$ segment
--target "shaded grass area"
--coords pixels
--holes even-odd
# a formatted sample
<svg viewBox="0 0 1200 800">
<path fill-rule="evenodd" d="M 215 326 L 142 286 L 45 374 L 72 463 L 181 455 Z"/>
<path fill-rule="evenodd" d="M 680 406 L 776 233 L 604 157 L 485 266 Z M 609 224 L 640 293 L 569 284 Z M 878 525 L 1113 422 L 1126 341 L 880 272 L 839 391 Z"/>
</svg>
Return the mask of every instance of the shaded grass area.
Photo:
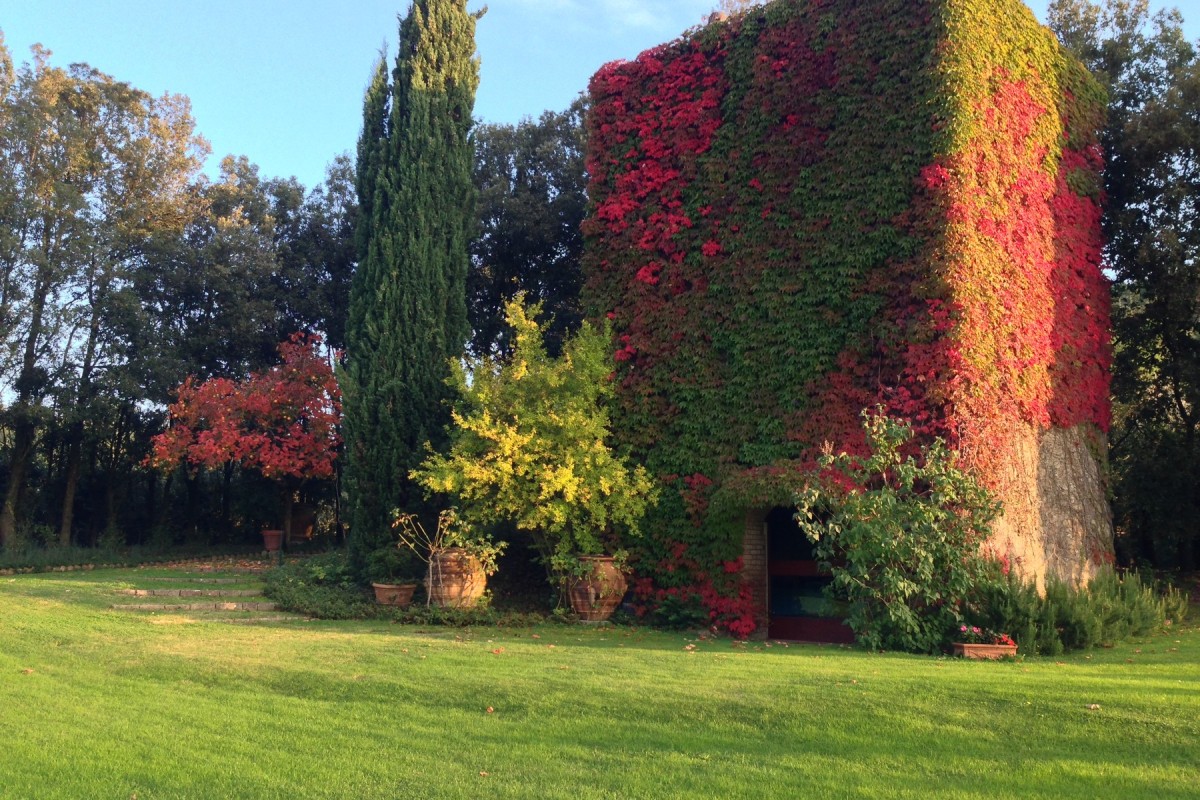
<svg viewBox="0 0 1200 800">
<path fill-rule="evenodd" d="M 1200 631 L 1190 627 L 1106 650 L 1054 659 L 980 663 L 813 646 L 750 644 L 641 630 L 550 625 L 518 629 L 447 629 L 372 622 L 322 622 L 248 627 L 196 622 L 171 614 L 138 615 L 108 610 L 117 590 L 170 578 L 158 571 L 118 570 L 1 578 L 0 591 L 0 798 L 151 798 L 700 797 L 1195 797 L 1200 781 Z"/>
</svg>

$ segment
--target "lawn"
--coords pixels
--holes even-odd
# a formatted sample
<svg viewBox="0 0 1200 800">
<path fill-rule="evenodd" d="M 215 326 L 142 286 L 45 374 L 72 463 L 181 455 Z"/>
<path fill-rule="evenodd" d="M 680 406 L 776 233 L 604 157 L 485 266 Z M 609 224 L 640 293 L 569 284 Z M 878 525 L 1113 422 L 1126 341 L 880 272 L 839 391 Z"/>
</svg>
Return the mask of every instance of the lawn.
<svg viewBox="0 0 1200 800">
<path fill-rule="evenodd" d="M 1193 627 L 1085 655 L 995 663 L 871 653 L 844 648 L 705 640 L 689 634 L 548 625 L 532 629 L 434 629 L 375 623 L 277 621 L 238 626 L 219 622 L 217 614 L 115 611 L 119 588 L 171 585 L 168 570 L 102 570 L 0 577 L 0 798 L 284 798 L 913 797 L 1196 798 L 1200 792 L 1200 631 Z M 231 588 L 253 587 L 254 579 L 240 576 Z"/>
</svg>

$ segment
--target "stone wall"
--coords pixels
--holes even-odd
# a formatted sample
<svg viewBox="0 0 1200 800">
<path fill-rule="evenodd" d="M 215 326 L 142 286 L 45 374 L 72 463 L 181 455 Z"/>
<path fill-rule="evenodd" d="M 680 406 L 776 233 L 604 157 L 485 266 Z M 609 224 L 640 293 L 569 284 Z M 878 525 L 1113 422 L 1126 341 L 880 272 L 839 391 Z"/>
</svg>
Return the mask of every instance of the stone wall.
<svg viewBox="0 0 1200 800">
<path fill-rule="evenodd" d="M 1103 565 L 1112 564 L 1112 522 L 1100 455 L 1108 449 L 1103 436 L 1087 425 L 1067 429 L 1055 428 L 1040 433 L 1029 427 L 1013 437 L 1014 447 L 996 492 L 1005 509 L 995 525 L 991 545 L 997 554 L 1009 558 L 1014 568 L 1042 588 L 1048 574 L 1070 583 L 1087 583 Z"/>
</svg>

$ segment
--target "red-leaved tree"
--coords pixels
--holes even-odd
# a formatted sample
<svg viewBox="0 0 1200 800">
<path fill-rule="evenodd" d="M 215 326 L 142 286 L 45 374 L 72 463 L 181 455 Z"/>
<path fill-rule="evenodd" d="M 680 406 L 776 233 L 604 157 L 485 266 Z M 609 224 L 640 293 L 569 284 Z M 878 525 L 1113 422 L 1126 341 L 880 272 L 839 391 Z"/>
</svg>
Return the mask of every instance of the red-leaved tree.
<svg viewBox="0 0 1200 800">
<path fill-rule="evenodd" d="M 189 376 L 178 389 L 178 400 L 169 407 L 170 429 L 154 437 L 147 465 L 167 473 L 184 463 L 194 468 L 216 470 L 231 463 L 259 472 L 265 477 L 282 483 L 285 489 L 284 527 L 289 529 L 293 484 L 306 479 L 328 479 L 334 475 L 334 464 L 340 442 L 341 396 L 331 367 L 321 354 L 321 336 L 297 333 L 278 346 L 281 364 L 239 382 L 217 377 L 198 384 Z"/>
</svg>

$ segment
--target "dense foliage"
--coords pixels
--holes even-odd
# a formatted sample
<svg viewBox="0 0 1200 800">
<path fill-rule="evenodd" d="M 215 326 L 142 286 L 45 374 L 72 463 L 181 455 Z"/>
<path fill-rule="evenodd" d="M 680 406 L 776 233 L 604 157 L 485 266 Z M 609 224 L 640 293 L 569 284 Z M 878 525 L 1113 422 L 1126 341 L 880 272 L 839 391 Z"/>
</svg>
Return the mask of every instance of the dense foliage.
<svg viewBox="0 0 1200 800">
<path fill-rule="evenodd" d="M 218 377 L 197 384 L 191 377 L 179 387 L 177 401 L 169 407 L 171 428 L 154 438 L 149 465 L 168 472 L 180 464 L 215 470 L 231 462 L 260 471 L 266 478 L 330 479 L 339 444 L 340 393 L 331 368 L 322 355 L 320 337 L 297 334 L 279 346 L 280 364 L 239 383 Z"/>
<path fill-rule="evenodd" d="M 978 623 L 1010 634 L 1025 655 L 1057 655 L 1067 651 L 1112 645 L 1132 637 L 1144 636 L 1181 623 L 1185 619 L 1188 608 L 1188 594 L 1175 588 L 1143 581 L 1136 572 L 1120 576 L 1108 569 L 1102 572 L 1085 588 L 1073 587 L 1054 579 L 1047 580 L 1044 593 L 1012 572 L 1006 575 L 996 572 L 978 584 L 974 593 L 975 601 L 968 616 Z"/>
<path fill-rule="evenodd" d="M 640 555 L 644 598 L 698 596 L 719 621 L 746 620 L 750 598 L 739 576 L 743 509 L 785 504 L 828 440 L 839 452 L 864 453 L 858 412 L 875 405 L 908 422 L 923 442 L 940 436 L 989 487 L 1001 492 L 1018 431 L 1083 424 L 1107 430 L 1107 288 L 1099 269 L 1098 150 L 1095 137 L 1104 97 L 1082 69 L 1016 0 L 948 0 L 815 3 L 777 0 L 600 71 L 593 79 L 588 133 L 592 212 L 586 224 L 585 297 L 589 315 L 612 319 L 618 368 L 617 431 L 667 487 Z"/>
<path fill-rule="evenodd" d="M 139 467 L 166 418 L 165 409 L 184 377 L 241 379 L 274 363 L 277 343 L 294 331 L 335 332 L 325 340 L 336 345 L 343 328 L 354 246 L 347 238 L 356 211 L 346 158 L 334 160 L 326 183 L 308 192 L 294 180 L 264 179 L 246 158 L 225 157 L 215 180 L 198 172 L 208 148 L 195 132 L 186 97 L 153 97 L 83 64 L 56 68 L 47 51 L 36 47 L 30 63 L 16 66 L 0 43 L 0 388 L 2 392 L 0 475 L 9 513 L 0 524 L 6 546 L 45 545 L 169 545 L 185 533 L 193 545 L 237 540 L 238 506 L 258 495 L 261 482 L 244 473 L 163 476 Z"/>
<path fill-rule="evenodd" d="M 548 353 L 558 355 L 565 337 L 577 329 L 582 318 L 579 303 L 583 241 L 581 227 L 586 207 L 583 124 L 586 103 L 581 97 L 562 113 L 545 112 L 538 120 L 526 120 L 516 125 L 482 124 L 474 130 L 478 229 L 471 245 L 472 266 L 467 278 L 467 302 L 472 331 L 469 349 L 476 356 L 503 354 L 509 350 L 509 336 L 504 319 L 504 306 L 521 291 L 529 301 L 540 303 L 547 317 L 543 324 Z"/>
<path fill-rule="evenodd" d="M 167 474 L 181 464 L 210 471 L 235 467 L 252 470 L 284 486 L 284 516 L 270 521 L 289 529 L 294 488 L 307 479 L 331 479 L 334 475 L 334 464 L 341 441 L 339 430 L 341 415 L 340 392 L 329 363 L 322 357 L 320 337 L 297 334 L 279 346 L 280 364 L 239 382 L 217 377 L 200 383 L 189 377 L 179 388 L 177 400 L 169 408 L 171 428 L 154 437 L 147 464 Z"/>
<path fill-rule="evenodd" d="M 447 454 L 432 454 L 412 476 L 428 490 L 454 497 L 465 525 L 484 528 L 506 521 L 531 534 L 546 564 L 558 578 L 578 571 L 578 556 L 613 552 L 616 533 L 637 534 L 639 521 L 653 496 L 653 484 L 643 467 L 632 467 L 610 447 L 611 432 L 607 404 L 612 396 L 609 334 L 586 323 L 564 342 L 560 357 L 549 357 L 537 319 L 540 307 L 525 308 L 520 295 L 506 305 L 506 320 L 512 336 L 512 353 L 502 360 L 484 357 L 453 368 L 454 380 L 461 397 L 452 415 L 451 445 Z"/>
<path fill-rule="evenodd" d="M 818 461 L 822 473 L 797 496 L 797 519 L 803 532 L 813 542 L 816 555 L 833 576 L 830 592 L 848 603 L 846 621 L 860 643 L 870 648 L 935 653 L 947 643 L 964 619 L 967 602 L 986 571 L 981 549 L 999 507 L 977 481 L 957 465 L 957 458 L 939 439 L 918 454 L 906 453 L 913 436 L 908 426 L 885 416 L 867 414 L 864 419 L 868 455 L 826 454 Z"/>
<path fill-rule="evenodd" d="M 465 300 L 469 237 L 474 206 L 470 133 L 478 70 L 474 40 L 475 16 L 467 12 L 465 0 L 416 0 L 400 23 L 398 55 L 391 76 L 382 57 L 365 97 L 363 128 L 358 147 L 357 188 L 361 210 L 356 234 L 359 262 L 351 288 L 345 369 L 342 375 L 346 414 L 346 480 L 349 502 L 351 552 L 361 569 L 371 551 L 389 546 L 393 508 L 416 511 L 422 508 L 422 492 L 407 477 L 423 456 L 427 443 L 441 444 L 448 419 L 448 364 L 462 353 L 469 333 Z"/>
<path fill-rule="evenodd" d="M 1113 273 L 1115 354 L 1113 389 L 1116 415 L 1111 455 L 1114 502 L 1119 551 L 1128 560 L 1169 568 L 1200 568 L 1200 128 L 1195 115 L 1200 103 L 1200 51 L 1183 36 L 1179 12 L 1161 12 L 1151 18 L 1146 0 L 1108 0 L 1100 4 L 1082 0 L 1058 0 L 1050 6 L 1050 25 L 1108 89 L 1111 100 L 1102 138 L 1109 166 L 1104 172 L 1106 267 Z"/>
</svg>

